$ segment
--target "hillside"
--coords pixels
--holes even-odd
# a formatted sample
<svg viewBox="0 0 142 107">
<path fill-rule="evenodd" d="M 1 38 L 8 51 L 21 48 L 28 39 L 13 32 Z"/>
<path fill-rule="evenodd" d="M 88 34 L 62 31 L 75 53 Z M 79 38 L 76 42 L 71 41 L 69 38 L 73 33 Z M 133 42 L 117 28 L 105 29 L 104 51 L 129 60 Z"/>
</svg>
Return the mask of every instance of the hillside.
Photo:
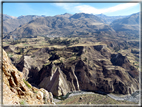
<svg viewBox="0 0 142 107">
<path fill-rule="evenodd" d="M 7 20 L 8 19 L 14 19 L 18 17 L 11 16 L 4 14 L 3 15 L 3 21 Z M 0 20 L 1 18 L 1 13 L 0 15 Z"/>
<path fill-rule="evenodd" d="M 21 25 L 22 25 L 28 22 L 37 18 L 42 17 L 42 16 L 33 15 L 21 16 L 16 18 L 12 18 L 9 16 L 11 18 L 6 18 L 6 17 L 4 14 L 5 17 L 3 17 L 4 21 L 3 19 L 3 33 L 7 33 L 13 31 L 14 30 Z"/>
<path fill-rule="evenodd" d="M 11 32 L 4 37 L 5 38 L 9 38 L 13 36 L 11 35 L 17 35 L 15 36 L 19 38 L 22 37 L 29 37 L 41 35 L 61 36 L 84 36 L 85 37 L 89 36 L 106 35 L 106 34 L 114 36 L 115 35 L 115 31 L 108 25 L 103 23 L 103 22 L 101 19 L 94 15 L 82 13 L 78 13 L 73 15 L 68 18 L 61 15 L 57 16 L 52 16 L 54 17 L 48 16 L 50 17 L 44 17 L 33 20 L 26 24 L 16 29 L 12 32 Z"/>
<path fill-rule="evenodd" d="M 134 37 L 139 38 L 139 30 L 140 26 L 139 23 L 140 25 L 139 20 L 139 13 L 134 13 L 136 14 L 133 14 L 128 17 L 120 19 L 114 21 L 110 24 L 113 29 L 120 35 L 125 35 L 127 37 L 133 36 Z"/>
<path fill-rule="evenodd" d="M 127 17 L 129 16 L 107 16 L 103 14 L 98 14 L 95 16 L 97 16 L 103 20 L 106 24 L 109 24 L 115 20 L 120 19 Z"/>
</svg>

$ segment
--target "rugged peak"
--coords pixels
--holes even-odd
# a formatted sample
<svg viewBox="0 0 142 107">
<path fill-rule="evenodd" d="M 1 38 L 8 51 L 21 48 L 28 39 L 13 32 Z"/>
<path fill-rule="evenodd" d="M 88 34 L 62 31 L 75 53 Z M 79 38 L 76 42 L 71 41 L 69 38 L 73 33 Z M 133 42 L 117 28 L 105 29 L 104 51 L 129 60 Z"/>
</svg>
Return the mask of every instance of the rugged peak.
<svg viewBox="0 0 142 107">
<path fill-rule="evenodd" d="M 102 23 L 104 22 L 99 18 L 96 16 L 92 14 L 82 13 L 77 13 L 73 15 L 69 18 L 71 19 L 71 18 L 75 19 L 84 18 L 88 18 L 93 19 L 99 22 L 103 22 Z"/>
</svg>

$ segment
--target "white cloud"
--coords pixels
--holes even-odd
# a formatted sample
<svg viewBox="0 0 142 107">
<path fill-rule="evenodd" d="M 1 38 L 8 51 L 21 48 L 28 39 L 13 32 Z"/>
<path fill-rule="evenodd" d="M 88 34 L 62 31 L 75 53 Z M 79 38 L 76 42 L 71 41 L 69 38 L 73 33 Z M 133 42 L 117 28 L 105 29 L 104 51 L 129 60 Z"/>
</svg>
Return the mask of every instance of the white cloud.
<svg viewBox="0 0 142 107">
<path fill-rule="evenodd" d="M 77 8 L 74 8 L 80 4 L 81 3 L 55 3 L 55 5 L 60 7 L 63 8 L 69 12 L 75 12 L 75 13 L 80 11 L 75 9 Z"/>
<path fill-rule="evenodd" d="M 114 12 L 125 9 L 138 5 L 140 3 L 123 3 L 112 7 L 106 8 L 98 9 L 89 5 L 82 5 L 78 3 L 56 3 L 56 6 L 59 6 L 65 9 L 70 12 L 75 12 L 76 13 L 80 12 L 92 14 L 95 14 L 108 13 Z"/>
<path fill-rule="evenodd" d="M 71 7 L 72 6 L 68 3 L 56 3 L 56 5 L 61 7 L 67 10 L 69 10 Z"/>
<path fill-rule="evenodd" d="M 90 13 L 94 14 L 107 13 L 113 12 L 125 9 L 131 7 L 138 5 L 138 3 L 124 3 L 126 4 L 122 3 L 124 4 L 120 4 L 112 7 L 100 9 L 98 9 L 94 7 L 87 5 L 82 5 L 74 7 L 77 9 L 75 10 L 79 10 L 79 11 L 84 13 L 88 13 L 92 14 Z"/>
</svg>

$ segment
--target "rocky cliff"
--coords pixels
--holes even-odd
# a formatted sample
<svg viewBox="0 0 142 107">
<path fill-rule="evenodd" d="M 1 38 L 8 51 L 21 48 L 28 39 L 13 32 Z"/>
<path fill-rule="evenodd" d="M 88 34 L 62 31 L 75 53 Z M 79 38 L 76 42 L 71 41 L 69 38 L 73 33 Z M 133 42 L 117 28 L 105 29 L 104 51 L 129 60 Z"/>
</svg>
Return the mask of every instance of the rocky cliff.
<svg viewBox="0 0 142 107">
<path fill-rule="evenodd" d="M 122 55 L 121 53 L 113 52 L 104 44 L 105 45 L 87 45 L 85 44 L 81 46 L 72 46 L 65 48 L 61 48 L 57 49 L 49 48 L 35 49 L 33 48 L 34 52 L 31 54 L 35 56 L 33 57 L 32 57 L 28 54 L 32 52 L 33 51 L 26 51 L 28 52 L 24 54 L 30 56 L 24 56 L 24 58 L 19 62 L 23 61 L 25 69 L 26 68 L 28 68 L 26 65 L 29 65 L 29 68 L 31 67 L 33 66 L 33 62 L 37 64 L 37 67 L 40 66 L 39 69 L 34 70 L 34 69 L 28 69 L 27 75 L 26 78 L 32 78 L 30 79 L 30 83 L 34 82 L 38 87 L 43 88 L 51 92 L 52 92 L 53 95 L 58 96 L 65 95 L 69 92 L 78 90 L 93 91 L 98 92 L 113 93 L 126 94 L 130 94 L 139 89 L 139 80 L 138 82 L 139 73 L 137 69 L 132 65 L 131 64 L 127 57 L 127 56 Z M 41 60 L 44 62 L 43 66 L 40 65 L 42 65 Z M 29 57 L 30 61 L 27 60 L 27 57 Z"/>
<path fill-rule="evenodd" d="M 11 61 L 7 55 L 7 54 L 3 49 L 3 61 L 2 65 L 3 77 L 3 103 L 4 105 L 7 104 L 9 105 L 14 104 L 18 105 L 23 104 L 54 104 L 53 99 L 52 93 L 47 91 L 44 89 L 43 88 L 39 89 L 34 87 L 26 81 L 23 77 L 24 76 L 22 72 L 18 71 L 16 67 L 13 65 Z"/>
<path fill-rule="evenodd" d="M 51 91 L 53 94 L 58 96 L 66 94 L 71 91 L 79 90 L 92 91 L 98 92 L 113 93 L 126 94 L 130 94 L 139 89 L 138 72 L 138 70 L 132 66 L 126 56 L 124 56 L 120 53 L 114 53 L 116 54 L 111 53 L 109 49 L 104 45 L 97 45 L 95 46 L 86 46 L 70 47 L 65 50 L 67 51 L 64 51 L 64 56 L 66 52 L 67 53 L 69 58 L 67 58 L 59 63 L 56 63 L 56 61 L 53 62 L 48 65 L 47 64 L 43 71 L 43 69 L 39 71 L 40 82 L 39 86 Z M 77 56 L 72 56 L 72 58 L 69 54 L 69 50 L 70 51 L 76 52 Z M 54 80 L 59 80 L 58 82 Z M 61 55 L 58 56 L 62 57 Z"/>
</svg>

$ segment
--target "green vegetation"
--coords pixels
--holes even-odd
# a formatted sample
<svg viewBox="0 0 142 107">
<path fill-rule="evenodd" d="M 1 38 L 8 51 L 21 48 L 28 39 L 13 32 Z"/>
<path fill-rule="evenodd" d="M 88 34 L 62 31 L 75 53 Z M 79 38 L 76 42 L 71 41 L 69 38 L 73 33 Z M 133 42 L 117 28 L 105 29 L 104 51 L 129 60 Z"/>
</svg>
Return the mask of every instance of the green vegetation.
<svg viewBox="0 0 142 107">
<path fill-rule="evenodd" d="M 87 58 L 85 56 L 84 61 L 87 62 Z"/>
<path fill-rule="evenodd" d="M 118 52 L 120 50 L 120 46 L 115 46 L 117 47 L 114 47 L 115 52 Z"/>
<path fill-rule="evenodd" d="M 76 56 L 72 56 L 74 57 L 69 58 L 70 61 L 76 60 Z"/>
<path fill-rule="evenodd" d="M 24 44 L 22 45 L 27 46 L 29 44 Z"/>
<path fill-rule="evenodd" d="M 31 58 L 34 58 L 35 56 L 36 55 L 32 55 Z"/>
<path fill-rule="evenodd" d="M 34 91 L 36 90 L 32 91 L 37 94 L 38 91 Z"/>
<path fill-rule="evenodd" d="M 8 53 L 8 57 L 11 58 L 13 56 L 12 53 Z"/>
<path fill-rule="evenodd" d="M 67 47 L 71 45 L 71 44 L 78 43 L 79 43 L 79 40 L 77 39 L 74 40 L 70 39 L 60 39 L 60 37 L 55 37 L 55 38 L 51 40 L 50 38 L 46 37 L 45 36 L 45 40 L 49 42 L 51 46 L 52 45 L 66 45 Z"/>
<path fill-rule="evenodd" d="M 21 100 L 20 103 L 20 105 L 25 105 L 26 103 L 26 101 L 25 100 Z"/>
<path fill-rule="evenodd" d="M 60 100 L 64 100 L 68 98 L 71 93 L 69 92 L 64 96 L 55 96 L 53 97 Z"/>
<path fill-rule="evenodd" d="M 24 79 L 23 80 L 23 81 L 26 85 L 28 88 L 32 88 L 30 84 Z"/>
<path fill-rule="evenodd" d="M 47 66 L 51 64 L 51 62 L 47 62 L 47 63 L 43 65 L 46 66 Z"/>
</svg>

